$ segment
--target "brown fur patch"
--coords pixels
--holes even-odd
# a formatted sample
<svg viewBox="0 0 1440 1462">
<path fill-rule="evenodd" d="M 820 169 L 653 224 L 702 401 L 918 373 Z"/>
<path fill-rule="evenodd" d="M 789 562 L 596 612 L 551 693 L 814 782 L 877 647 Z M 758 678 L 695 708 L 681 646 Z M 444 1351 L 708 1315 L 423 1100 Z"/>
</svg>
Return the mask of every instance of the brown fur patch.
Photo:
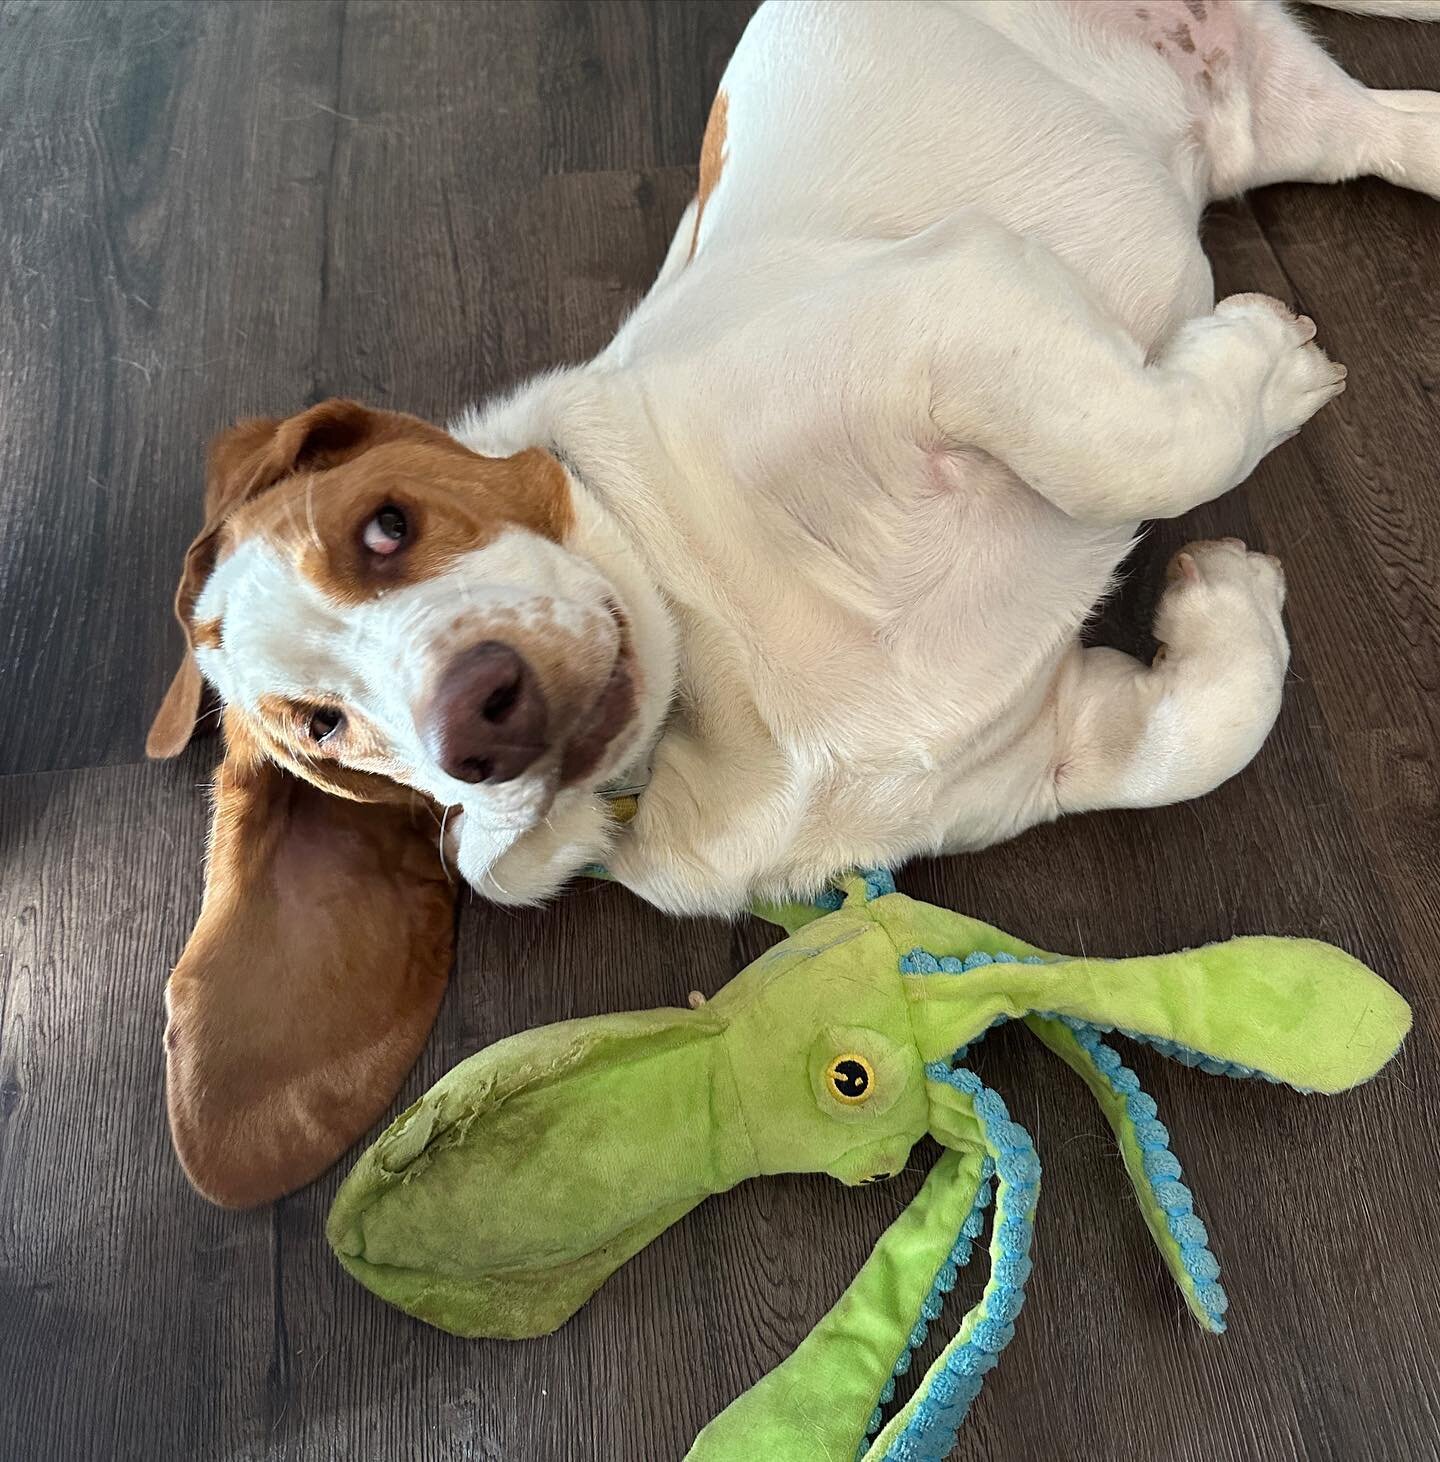
<svg viewBox="0 0 1440 1462">
<path fill-rule="evenodd" d="M 701 220 L 706 206 L 720 180 L 725 162 L 728 131 L 728 94 L 722 90 L 717 93 L 710 112 L 701 148 L 694 228 L 688 258 L 693 259 L 696 251 Z"/>
<path fill-rule="evenodd" d="M 531 448 L 507 458 L 480 457 L 437 428 L 397 413 L 372 412 L 376 426 L 348 436 L 343 456 L 332 452 L 301 458 L 312 465 L 291 472 L 230 517 L 225 534 L 232 544 L 254 535 L 264 536 L 327 596 L 341 604 L 358 604 L 386 591 L 436 576 L 462 553 L 486 545 L 507 528 L 521 528 L 555 542 L 564 541 L 574 526 L 567 476 L 556 459 L 541 448 Z M 387 504 L 400 508 L 407 518 L 408 532 L 401 549 L 387 555 L 374 554 L 361 539 L 366 523 Z"/>
<path fill-rule="evenodd" d="M 222 623 L 217 617 L 193 625 L 191 644 L 196 648 L 219 649 L 222 642 Z"/>
</svg>

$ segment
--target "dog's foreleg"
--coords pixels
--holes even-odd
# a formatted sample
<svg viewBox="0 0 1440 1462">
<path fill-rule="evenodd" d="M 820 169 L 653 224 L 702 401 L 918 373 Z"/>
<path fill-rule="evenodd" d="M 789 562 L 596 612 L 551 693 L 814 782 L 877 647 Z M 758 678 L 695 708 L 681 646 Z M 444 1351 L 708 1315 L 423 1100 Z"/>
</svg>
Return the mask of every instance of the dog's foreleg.
<svg viewBox="0 0 1440 1462">
<path fill-rule="evenodd" d="M 1343 389 L 1345 373 L 1313 343 L 1314 326 L 1273 299 L 1253 294 L 1231 296 L 1207 315 L 1186 321 L 1148 360 L 1139 343 L 1089 296 L 1080 280 L 1052 253 L 995 225 L 967 220 L 952 226 L 951 242 L 937 251 L 944 264 L 911 272 L 909 290 L 928 289 L 923 318 L 916 302 L 906 308 L 911 319 L 925 318 L 929 423 L 947 446 L 981 447 L 1072 518 L 1114 526 L 1152 517 L 1174 517 L 1218 496 L 1243 480 L 1261 459 Z"/>
<path fill-rule="evenodd" d="M 491 836 L 466 813 L 447 812 L 442 844 L 444 856 L 479 894 L 498 904 L 521 906 L 542 903 L 557 893 L 581 868 L 605 862 L 619 830 L 603 800 L 591 792 L 573 791 L 560 794 L 546 818 L 495 854 Z"/>
</svg>

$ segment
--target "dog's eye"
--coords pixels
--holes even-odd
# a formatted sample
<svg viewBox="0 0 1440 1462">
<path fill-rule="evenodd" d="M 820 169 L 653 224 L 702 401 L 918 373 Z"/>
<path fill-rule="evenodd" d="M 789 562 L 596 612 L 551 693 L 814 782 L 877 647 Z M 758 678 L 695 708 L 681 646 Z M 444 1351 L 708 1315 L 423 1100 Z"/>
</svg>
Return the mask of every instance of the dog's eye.
<svg viewBox="0 0 1440 1462">
<path fill-rule="evenodd" d="M 308 734 L 316 743 L 323 743 L 343 725 L 344 717 L 340 711 L 332 708 L 323 708 L 314 712 L 308 724 Z"/>
<path fill-rule="evenodd" d="M 382 555 L 394 553 L 404 542 L 410 530 L 405 513 L 399 507 L 387 503 L 365 525 L 362 536 L 365 547 L 372 552 Z"/>
</svg>

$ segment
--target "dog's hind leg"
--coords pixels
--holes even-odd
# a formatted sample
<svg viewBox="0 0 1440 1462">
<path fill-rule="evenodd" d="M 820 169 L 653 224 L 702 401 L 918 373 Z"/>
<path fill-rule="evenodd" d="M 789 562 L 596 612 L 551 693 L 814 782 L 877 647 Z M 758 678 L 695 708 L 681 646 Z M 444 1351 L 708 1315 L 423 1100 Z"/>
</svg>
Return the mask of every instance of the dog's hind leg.
<svg viewBox="0 0 1440 1462">
<path fill-rule="evenodd" d="M 1247 551 L 1236 539 L 1189 545 L 1171 562 L 1171 581 L 1157 610 L 1155 632 L 1163 647 L 1152 667 L 1109 648 L 1078 650 L 1062 672 L 1056 691 L 1057 727 L 1052 768 L 1057 812 L 1159 806 L 1203 795 L 1240 771 L 1258 753 L 1278 714 L 1289 652 L 1281 616 L 1285 582 L 1275 559 Z"/>
<path fill-rule="evenodd" d="M 1211 192 L 1214 197 L 1230 196 L 1250 188 L 1285 181 L 1333 182 L 1371 174 L 1440 198 L 1440 93 L 1372 90 L 1346 74 L 1280 5 L 1237 5 L 1238 32 L 1235 55 L 1214 58 L 1209 85 L 1211 98 L 1201 124 L 1205 149 L 1211 161 Z"/>
</svg>

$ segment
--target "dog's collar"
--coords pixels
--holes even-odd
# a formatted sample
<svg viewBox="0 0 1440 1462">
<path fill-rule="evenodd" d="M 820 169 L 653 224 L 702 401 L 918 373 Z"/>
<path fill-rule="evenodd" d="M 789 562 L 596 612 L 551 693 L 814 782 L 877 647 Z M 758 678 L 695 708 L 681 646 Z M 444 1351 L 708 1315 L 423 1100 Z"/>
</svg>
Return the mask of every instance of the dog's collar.
<svg viewBox="0 0 1440 1462">
<path fill-rule="evenodd" d="M 639 799 L 651 778 L 650 759 L 652 748 L 648 749 L 644 757 L 598 789 L 596 794 L 606 802 L 609 815 L 617 823 L 626 824 L 632 820 L 638 810 Z"/>
</svg>

